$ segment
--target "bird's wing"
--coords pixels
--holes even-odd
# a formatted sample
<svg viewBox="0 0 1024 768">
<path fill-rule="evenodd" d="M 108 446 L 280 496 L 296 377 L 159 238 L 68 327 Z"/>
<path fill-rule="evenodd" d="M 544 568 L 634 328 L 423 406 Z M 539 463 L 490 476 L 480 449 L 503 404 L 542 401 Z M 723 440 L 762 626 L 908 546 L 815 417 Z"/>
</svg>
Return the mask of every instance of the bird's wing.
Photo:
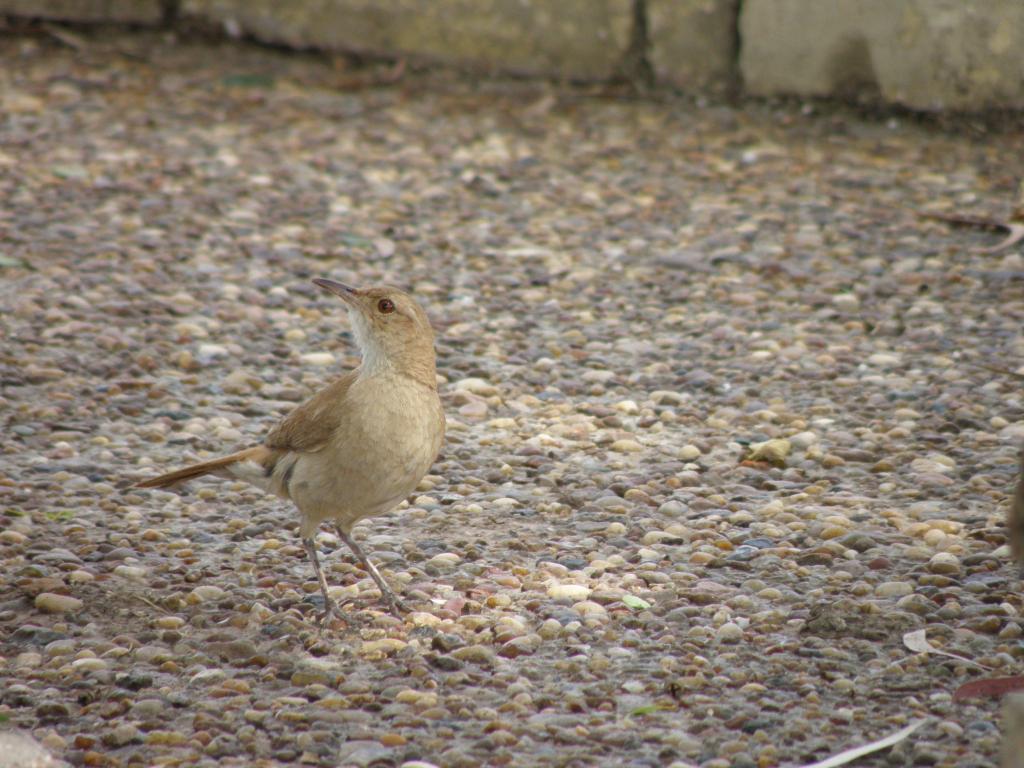
<svg viewBox="0 0 1024 768">
<path fill-rule="evenodd" d="M 358 375 L 358 370 L 353 370 L 334 381 L 286 416 L 271 430 L 263 444 L 274 451 L 316 452 L 325 447 L 332 435 L 344 420 L 346 412 L 346 394 Z"/>
</svg>

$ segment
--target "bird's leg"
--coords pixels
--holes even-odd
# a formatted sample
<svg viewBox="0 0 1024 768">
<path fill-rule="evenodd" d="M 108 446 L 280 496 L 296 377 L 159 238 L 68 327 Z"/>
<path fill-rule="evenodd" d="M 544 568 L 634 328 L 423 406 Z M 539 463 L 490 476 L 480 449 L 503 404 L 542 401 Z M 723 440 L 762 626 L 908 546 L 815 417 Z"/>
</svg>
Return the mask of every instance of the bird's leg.
<svg viewBox="0 0 1024 768">
<path fill-rule="evenodd" d="M 339 526 L 337 528 L 340 538 L 346 543 L 353 553 L 370 575 L 382 593 L 384 599 L 393 615 L 398 618 L 402 618 L 402 612 L 409 612 L 409 608 L 398 598 L 374 565 L 351 536 Z"/>
<path fill-rule="evenodd" d="M 310 537 L 303 540 L 304 547 L 315 572 L 325 603 L 325 608 L 320 618 L 320 626 L 322 630 L 330 617 L 334 616 L 348 624 L 348 619 L 329 596 L 327 583 L 319 562 L 314 539 Z"/>
</svg>

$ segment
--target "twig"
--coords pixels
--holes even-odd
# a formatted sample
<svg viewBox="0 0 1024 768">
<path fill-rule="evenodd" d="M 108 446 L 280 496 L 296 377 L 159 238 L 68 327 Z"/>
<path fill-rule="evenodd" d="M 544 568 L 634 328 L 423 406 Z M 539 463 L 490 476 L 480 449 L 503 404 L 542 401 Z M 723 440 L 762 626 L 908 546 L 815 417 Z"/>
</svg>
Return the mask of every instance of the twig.
<svg viewBox="0 0 1024 768">
<path fill-rule="evenodd" d="M 1024 240 L 1024 224 L 1010 223 L 1003 225 L 1009 233 L 1005 239 L 990 247 L 974 248 L 973 252 L 987 254 L 996 253 L 1011 247 Z"/>
<path fill-rule="evenodd" d="M 88 47 L 86 42 L 80 37 L 53 24 L 43 24 L 42 27 L 45 32 L 61 43 L 77 51 L 84 51 Z"/>
<path fill-rule="evenodd" d="M 984 670 L 991 670 L 991 667 L 958 654 L 943 650 L 931 645 L 926 636 L 926 630 L 922 629 L 912 631 L 904 634 L 902 638 L 905 646 L 910 650 L 916 653 L 926 653 L 933 654 L 950 658 L 972 665 Z"/>
<path fill-rule="evenodd" d="M 850 749 L 819 762 L 803 766 L 803 768 L 834 768 L 851 762 L 861 757 L 892 746 L 905 739 L 927 722 L 927 717 L 914 722 L 897 732 L 889 736 L 862 746 Z"/>
<path fill-rule="evenodd" d="M 974 253 L 985 254 L 994 254 L 1011 247 L 1024 240 L 1024 223 L 1006 222 L 987 217 L 979 217 L 966 215 L 925 212 L 919 212 L 920 217 L 939 221 L 958 226 L 967 226 L 1006 232 L 1007 236 L 1001 241 L 991 247 L 977 247 L 970 250 Z"/>
<path fill-rule="evenodd" d="M 972 367 L 1012 377 L 1013 378 L 1024 381 L 1024 374 L 1001 367 L 987 364 L 971 362 L 967 364 Z"/>
<path fill-rule="evenodd" d="M 145 597 L 138 594 L 133 595 L 139 600 L 144 603 L 148 605 L 154 609 L 166 615 L 172 615 L 172 612 L 162 607 Z"/>
</svg>

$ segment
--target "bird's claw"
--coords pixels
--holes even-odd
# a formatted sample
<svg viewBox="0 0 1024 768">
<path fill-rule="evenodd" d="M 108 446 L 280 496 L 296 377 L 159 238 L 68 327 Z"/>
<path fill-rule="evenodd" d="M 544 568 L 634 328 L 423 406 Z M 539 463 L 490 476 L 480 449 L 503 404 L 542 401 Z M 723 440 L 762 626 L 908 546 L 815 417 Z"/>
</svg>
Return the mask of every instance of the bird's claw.
<svg viewBox="0 0 1024 768">
<path fill-rule="evenodd" d="M 346 628 L 351 626 L 351 620 L 349 616 L 339 608 L 337 604 L 332 601 L 328 601 L 324 610 L 319 614 L 317 624 L 321 633 L 330 627 L 334 620 L 340 621 Z"/>
<path fill-rule="evenodd" d="M 385 601 L 387 602 L 389 611 L 396 619 L 403 620 L 405 615 L 411 612 L 409 605 L 395 595 L 385 595 Z"/>
</svg>

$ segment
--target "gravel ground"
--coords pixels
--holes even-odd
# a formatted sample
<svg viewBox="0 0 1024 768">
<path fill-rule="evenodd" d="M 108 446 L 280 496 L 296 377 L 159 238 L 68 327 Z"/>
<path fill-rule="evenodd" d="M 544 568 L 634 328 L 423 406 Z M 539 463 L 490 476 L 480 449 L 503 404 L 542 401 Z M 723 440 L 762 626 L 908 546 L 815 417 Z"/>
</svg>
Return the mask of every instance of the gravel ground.
<svg viewBox="0 0 1024 768">
<path fill-rule="evenodd" d="M 445 766 L 697 765 L 718 768 L 801 764 L 885 735 L 922 716 L 930 721 L 907 741 L 861 765 L 993 766 L 998 756 L 998 701 L 950 697 L 962 682 L 1022 672 L 1022 585 L 1008 558 L 1003 520 L 1024 425 L 1020 382 L 976 364 L 1017 366 L 1024 351 L 1024 259 L 1020 248 L 979 256 L 998 236 L 917 217 L 918 210 L 1007 214 L 1024 171 L 1019 133 L 961 123 L 950 131 L 897 116 L 875 119 L 819 107 L 658 103 L 535 84 L 411 72 L 391 86 L 321 58 L 216 43 L 183 45 L 158 37 L 7 38 L 0 40 L 0 320 L 3 338 L 0 457 L 0 720 L 27 731 L 71 765 L 395 765 L 418 760 Z M 316 633 L 317 591 L 290 506 L 236 483 L 198 482 L 181 494 L 126 490 L 128 482 L 254 442 L 283 414 L 356 358 L 340 306 L 309 283 L 312 276 L 411 287 L 435 318 L 449 432 L 442 456 L 407 506 L 356 531 L 417 611 L 401 622 L 386 615 L 372 582 L 326 529 L 320 539 L 331 585 L 360 623 L 347 631 Z M 931 643 L 991 668 L 905 649 L 902 634 L 924 628 Z"/>
</svg>

